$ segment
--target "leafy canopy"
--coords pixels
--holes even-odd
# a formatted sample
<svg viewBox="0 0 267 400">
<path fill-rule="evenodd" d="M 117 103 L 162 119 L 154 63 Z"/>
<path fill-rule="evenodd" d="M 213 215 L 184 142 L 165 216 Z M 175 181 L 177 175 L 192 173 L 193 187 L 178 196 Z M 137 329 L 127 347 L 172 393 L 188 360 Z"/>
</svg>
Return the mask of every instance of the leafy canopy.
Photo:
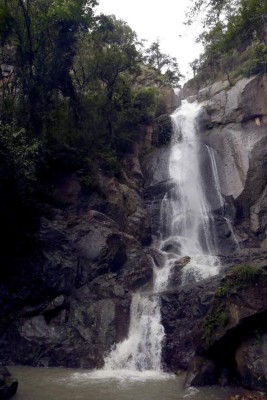
<svg viewBox="0 0 267 400">
<path fill-rule="evenodd" d="M 161 74 L 162 74 L 165 81 L 166 82 L 174 86 L 177 85 L 182 76 L 179 70 L 178 64 L 176 58 L 169 55 L 161 52 L 159 40 L 154 41 L 150 47 L 145 51 L 145 55 L 144 59 L 149 65 L 153 67 Z"/>
<path fill-rule="evenodd" d="M 203 24 L 204 30 L 198 40 L 202 42 L 204 47 L 204 51 L 199 60 L 192 63 L 192 67 L 197 68 L 202 74 L 214 79 L 220 73 L 225 72 L 229 78 L 239 74 L 244 75 L 265 71 L 267 49 L 265 41 L 265 24 L 267 9 L 267 0 L 238 0 L 232 1 L 228 0 L 214 1 L 199 0 L 193 4 L 189 13 L 189 24 L 198 13 L 204 10 L 203 19 Z"/>
</svg>

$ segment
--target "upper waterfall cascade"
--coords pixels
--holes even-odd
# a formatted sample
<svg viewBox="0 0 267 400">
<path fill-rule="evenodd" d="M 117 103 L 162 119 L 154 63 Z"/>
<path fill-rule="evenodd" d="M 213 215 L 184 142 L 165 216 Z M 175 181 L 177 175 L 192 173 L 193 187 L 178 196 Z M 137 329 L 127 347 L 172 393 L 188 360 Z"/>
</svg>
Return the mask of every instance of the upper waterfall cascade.
<svg viewBox="0 0 267 400">
<path fill-rule="evenodd" d="M 188 263 L 183 269 L 182 283 L 184 284 L 190 281 L 197 281 L 217 274 L 220 266 L 219 260 L 216 255 L 217 251 L 217 244 L 212 206 L 207 196 L 207 185 L 202 173 L 203 153 L 208 160 L 210 175 L 210 181 L 209 190 L 214 192 L 213 197 L 218 208 L 223 209 L 225 204 L 219 189 L 219 180 L 214 153 L 199 138 L 197 126 L 197 120 L 201 109 L 199 105 L 195 104 L 184 103 L 172 116 L 173 126 L 173 135 L 169 160 L 169 178 L 171 182 L 171 187 L 162 200 L 161 211 L 160 232 L 161 236 L 154 244 L 162 254 L 165 261 L 161 268 L 154 266 L 154 280 L 153 291 L 149 295 L 141 292 L 134 294 L 132 301 L 130 326 L 128 338 L 115 346 L 105 360 L 104 371 L 143 371 L 152 371 L 161 372 L 161 349 L 164 336 L 164 329 L 161 323 L 160 304 L 158 293 L 167 289 L 169 278 L 175 263 L 183 257 L 187 256 Z"/>
<path fill-rule="evenodd" d="M 201 162 L 207 152 L 207 147 L 199 138 L 197 127 L 197 121 L 201 108 L 198 104 L 185 103 L 172 115 L 173 127 L 173 134 L 171 152 L 169 162 L 169 176 L 173 183 L 172 188 L 165 196 L 162 203 L 162 215 L 161 226 L 162 238 L 161 248 L 171 248 L 176 256 L 189 256 L 191 260 L 183 270 L 183 278 L 184 284 L 190 276 L 194 280 L 203 279 L 218 273 L 219 261 L 215 255 L 217 251 L 217 245 L 214 220 L 211 204 L 209 202 L 205 185 L 204 174 L 201 170 Z M 214 194 L 221 208 L 224 201 L 219 191 L 217 176 L 214 168 L 215 162 L 211 149 L 207 154 L 210 158 L 212 182 L 209 188 Z"/>
</svg>

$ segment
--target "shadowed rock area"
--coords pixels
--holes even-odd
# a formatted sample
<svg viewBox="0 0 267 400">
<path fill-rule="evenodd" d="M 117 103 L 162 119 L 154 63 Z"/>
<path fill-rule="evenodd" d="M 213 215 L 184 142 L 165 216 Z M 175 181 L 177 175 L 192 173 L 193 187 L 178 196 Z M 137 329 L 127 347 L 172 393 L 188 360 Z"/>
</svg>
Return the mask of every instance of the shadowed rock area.
<svg viewBox="0 0 267 400">
<path fill-rule="evenodd" d="M 18 386 L 18 382 L 16 378 L 14 378 L 8 370 L 8 369 L 3 366 L 0 366 L 0 399 L 2 400 L 6 400 L 12 397 L 16 394 Z"/>
<path fill-rule="evenodd" d="M 12 269 L 2 282 L 0 288 L 1 315 L 0 340 L 1 344 L 0 357 L 3 362 L 24 364 L 38 366 L 57 366 L 93 368 L 103 366 L 103 358 L 113 344 L 122 340 L 128 334 L 131 298 L 131 293 L 141 286 L 148 285 L 152 282 L 153 268 L 151 257 L 147 254 L 142 244 L 150 242 L 150 226 L 148 216 L 142 197 L 141 175 L 137 152 L 125 167 L 125 176 L 121 181 L 99 174 L 100 189 L 98 193 L 88 195 L 83 192 L 75 175 L 61 177 L 57 182 L 57 206 L 49 205 L 43 214 L 40 228 L 36 236 L 37 247 L 22 260 L 13 263 Z"/>
</svg>

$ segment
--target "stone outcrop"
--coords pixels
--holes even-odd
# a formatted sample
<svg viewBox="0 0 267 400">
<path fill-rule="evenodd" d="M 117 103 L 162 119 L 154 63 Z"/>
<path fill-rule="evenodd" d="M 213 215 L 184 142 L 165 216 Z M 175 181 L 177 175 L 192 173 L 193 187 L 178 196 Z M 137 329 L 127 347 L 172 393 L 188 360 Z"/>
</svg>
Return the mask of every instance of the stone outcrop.
<svg viewBox="0 0 267 400">
<path fill-rule="evenodd" d="M 203 139 L 215 152 L 216 160 L 220 181 L 221 191 L 232 208 L 232 216 L 236 226 L 236 234 L 239 240 L 252 248 L 256 243 L 265 248 L 266 226 L 265 222 L 267 165 L 266 161 L 267 137 L 266 133 L 267 121 L 267 102 L 266 98 L 267 86 L 267 75 L 259 75 L 242 79 L 233 86 L 226 82 L 218 82 L 208 88 L 199 91 L 198 100 L 204 105 L 201 120 Z"/>
<path fill-rule="evenodd" d="M 192 338 L 196 352 L 196 356 L 191 362 L 187 378 L 187 384 L 206 385 L 206 375 L 208 370 L 213 378 L 212 384 L 218 383 L 227 384 L 234 380 L 239 380 L 242 385 L 250 389 L 267 391 L 266 379 L 267 377 L 266 348 L 267 280 L 266 266 L 251 263 L 238 265 L 229 269 L 216 290 L 209 310 L 204 319 L 196 324 L 193 329 Z"/>
<path fill-rule="evenodd" d="M 217 166 L 221 193 L 226 203 L 226 212 L 233 225 L 231 233 L 239 243 L 240 248 L 237 253 L 222 252 L 221 260 L 224 274 L 231 265 L 240 264 L 227 272 L 223 279 L 217 282 L 217 288 L 213 292 L 213 297 L 208 302 L 204 318 L 197 312 L 196 324 L 192 329 L 190 352 L 196 355 L 187 362 L 188 368 L 187 385 L 202 385 L 214 383 L 227 384 L 233 380 L 250 389 L 255 390 L 267 391 L 266 378 L 266 315 L 267 311 L 266 274 L 266 250 L 267 240 L 266 219 L 267 199 L 266 194 L 267 172 L 266 154 L 267 148 L 267 75 L 259 75 L 238 81 L 234 86 L 227 81 L 215 83 L 197 93 L 187 91 L 187 95 L 193 95 L 188 101 L 198 100 L 204 106 L 199 119 L 200 127 L 199 133 L 204 141 L 213 151 Z M 220 240 L 224 241 L 229 234 L 222 225 L 218 224 Z M 209 289 L 209 281 L 205 286 Z"/>
<path fill-rule="evenodd" d="M 64 171 L 54 171 L 54 177 L 48 177 L 47 187 L 51 187 L 51 192 L 45 194 L 45 199 L 41 205 L 41 221 L 32 222 L 33 227 L 29 234 L 35 240 L 26 248 L 21 250 L 19 256 L 8 257 L 9 267 L 4 266 L 1 271 L 0 288 L 0 359 L 7 364 L 23 364 L 37 366 L 58 366 L 94 368 L 103 366 L 105 356 L 113 344 L 122 340 L 127 336 L 129 325 L 131 297 L 133 292 L 140 288 L 149 289 L 153 279 L 153 268 L 156 262 L 160 265 L 159 254 L 148 249 L 152 239 L 151 220 L 144 199 L 144 171 L 140 163 L 141 156 L 152 151 L 152 142 L 161 142 L 155 139 L 155 130 L 161 131 L 162 120 L 169 122 L 168 114 L 176 107 L 176 97 L 172 89 L 160 80 L 155 80 L 156 73 L 149 69 L 150 74 L 142 74 L 136 85 L 142 86 L 146 78 L 146 84 L 158 87 L 160 95 L 160 102 L 154 126 L 140 126 L 135 135 L 132 151 L 123 157 L 119 175 L 103 169 L 100 161 L 95 160 L 94 170 L 97 184 L 93 191 L 82 186 L 77 174 Z"/>
<path fill-rule="evenodd" d="M 187 370 L 189 364 L 194 354 L 194 345 L 190 333 L 197 322 L 204 318 L 208 311 L 215 291 L 218 284 L 218 277 L 196 284 L 184 286 L 174 291 L 169 291 L 161 295 L 161 305 L 162 321 L 165 331 L 165 339 L 163 347 L 163 362 L 166 368 L 171 371 Z"/>
<path fill-rule="evenodd" d="M 139 161 L 139 155 L 146 140 L 137 144 L 131 158 L 125 158 L 122 177 L 118 179 L 105 175 L 99 170 L 99 190 L 91 194 L 83 191 L 75 174 L 60 176 L 55 178 L 53 195 L 55 200 L 45 207 L 39 230 L 36 235 L 36 247 L 23 260 L 19 260 L 7 282 L 2 282 L 0 288 L 1 315 L 0 338 L 0 357 L 3 362 L 43 366 L 57 366 L 93 368 L 103 366 L 105 356 L 114 342 L 119 342 L 128 335 L 131 295 L 137 288 L 152 284 L 153 270 L 153 261 L 143 246 L 151 241 L 150 221 L 144 205 L 142 186 L 143 179 Z M 143 131 L 139 136 L 147 134 Z"/>
<path fill-rule="evenodd" d="M 214 218 L 217 238 L 221 253 L 221 276 L 207 280 L 202 283 L 181 287 L 181 269 L 183 265 L 175 265 L 171 272 L 168 290 L 161 298 L 162 321 L 166 334 L 163 350 L 163 359 L 165 367 L 172 371 L 189 368 L 187 385 L 199 385 L 216 383 L 227 384 L 232 380 L 238 380 L 243 385 L 252 389 L 265 388 L 266 364 L 256 362 L 256 355 L 264 355 L 265 331 L 264 318 L 267 308 L 263 276 L 255 283 L 252 277 L 246 286 L 232 286 L 224 292 L 223 284 L 229 277 L 222 278 L 228 268 L 237 264 L 245 264 L 257 268 L 264 268 L 266 256 L 265 247 L 267 243 L 265 237 L 267 224 L 266 220 L 267 144 L 267 96 L 267 78 L 263 75 L 240 80 L 235 86 L 230 86 L 229 82 L 218 82 L 208 88 L 201 90 L 191 101 L 198 100 L 203 106 L 199 121 L 199 134 L 214 156 L 217 167 L 220 190 L 225 202 L 224 210 L 220 209 L 222 203 L 208 193 L 212 178 L 209 152 L 203 147 L 200 164 Z M 160 209 L 162 200 L 172 187 L 166 162 L 170 149 L 163 147 L 148 155 L 142 164 L 145 178 L 145 199 L 151 220 L 152 233 L 155 238 L 159 236 L 160 219 L 162 215 Z M 256 350 L 255 343 L 255 332 L 258 328 L 261 333 L 258 337 L 261 344 Z M 172 252 L 171 240 L 165 243 L 165 250 Z M 245 369 L 246 360 L 250 360 L 251 370 Z M 256 379 L 260 377 L 263 384 L 256 384 Z M 174 253 L 179 254 L 179 249 L 173 249 Z M 193 330 L 193 337 L 189 334 Z"/>
<path fill-rule="evenodd" d="M 18 382 L 16 378 L 13 377 L 6 367 L 2 366 L 0 366 L 0 400 L 6 400 L 12 397 L 16 394 L 18 386 Z"/>
<path fill-rule="evenodd" d="M 235 355 L 235 359 L 237 366 L 237 370 L 240 378 L 241 384 L 245 387 L 256 390 L 262 391 L 266 391 L 267 383 L 267 365 L 266 361 L 267 357 L 267 333 L 262 334 L 262 331 L 257 331 L 254 337 L 244 339 L 238 348 Z"/>
</svg>

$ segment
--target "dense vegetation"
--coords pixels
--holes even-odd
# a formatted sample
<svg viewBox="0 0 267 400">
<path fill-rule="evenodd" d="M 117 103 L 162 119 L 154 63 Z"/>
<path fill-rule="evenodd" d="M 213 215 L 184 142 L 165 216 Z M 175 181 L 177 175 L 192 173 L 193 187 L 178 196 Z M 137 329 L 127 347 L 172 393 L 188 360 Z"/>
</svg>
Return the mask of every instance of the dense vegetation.
<svg viewBox="0 0 267 400">
<path fill-rule="evenodd" d="M 105 173 L 119 176 L 124 155 L 131 152 L 139 125 L 150 125 L 161 114 L 159 90 L 160 85 L 177 84 L 180 76 L 176 61 L 160 51 L 159 43 L 144 56 L 136 35 L 126 23 L 111 16 L 95 15 L 96 0 L 0 0 L 0 161 L 0 187 L 3 194 L 0 209 L 0 216 L 5 236 L 3 247 L 7 249 L 9 243 L 21 242 L 21 233 L 26 227 L 32 227 L 34 232 L 44 202 L 52 200 L 53 189 L 51 182 L 58 173 L 75 172 L 85 190 L 92 191 L 97 189 L 97 169 Z M 154 63 L 155 59 L 165 60 L 159 65 Z M 22 249 L 26 243 L 21 243 Z"/>
<path fill-rule="evenodd" d="M 267 69 L 267 38 L 266 34 L 267 18 L 267 0 L 238 0 L 232 1 L 226 0 L 214 1 L 208 2 L 204 0 L 200 0 L 195 2 L 189 14 L 189 24 L 199 14 L 204 15 L 203 20 L 204 30 L 198 40 L 202 42 L 204 46 L 204 52 L 199 59 L 192 62 L 192 67 L 197 73 L 199 81 L 203 83 L 220 78 L 227 78 L 231 84 L 239 77 L 246 76 L 257 73 L 265 73 Z"/>
</svg>

